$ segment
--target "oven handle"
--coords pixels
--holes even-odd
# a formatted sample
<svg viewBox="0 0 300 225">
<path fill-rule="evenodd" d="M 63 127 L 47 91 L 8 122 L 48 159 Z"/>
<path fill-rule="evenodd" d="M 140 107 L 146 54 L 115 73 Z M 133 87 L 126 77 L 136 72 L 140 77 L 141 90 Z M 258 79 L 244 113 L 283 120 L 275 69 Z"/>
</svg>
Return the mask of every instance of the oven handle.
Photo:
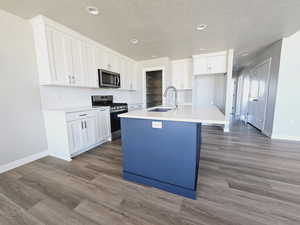
<svg viewBox="0 0 300 225">
<path fill-rule="evenodd" d="M 110 112 L 111 114 L 123 112 L 121 113 L 127 113 L 129 111 L 127 110 L 119 110 L 115 111 L 112 111 Z"/>
</svg>

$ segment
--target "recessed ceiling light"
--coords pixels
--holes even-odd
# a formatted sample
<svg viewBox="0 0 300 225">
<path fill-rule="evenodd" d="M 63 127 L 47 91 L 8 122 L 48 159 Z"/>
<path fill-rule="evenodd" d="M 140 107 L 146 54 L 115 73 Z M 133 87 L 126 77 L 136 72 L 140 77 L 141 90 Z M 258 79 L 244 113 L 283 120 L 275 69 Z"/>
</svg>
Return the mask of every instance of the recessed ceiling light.
<svg viewBox="0 0 300 225">
<path fill-rule="evenodd" d="M 150 56 L 153 58 L 154 58 L 158 57 L 155 55 Z"/>
<path fill-rule="evenodd" d="M 136 39 L 132 39 L 129 41 L 133 44 L 138 44 L 139 41 Z"/>
<path fill-rule="evenodd" d="M 86 9 L 87 12 L 92 15 L 99 15 L 99 11 L 96 7 L 92 6 L 87 6 Z"/>
<path fill-rule="evenodd" d="M 201 24 L 197 26 L 196 29 L 197 31 L 201 31 L 206 29 L 206 28 L 209 26 L 205 24 Z"/>
<path fill-rule="evenodd" d="M 201 48 L 198 50 L 203 51 L 208 50 L 205 48 Z"/>
</svg>

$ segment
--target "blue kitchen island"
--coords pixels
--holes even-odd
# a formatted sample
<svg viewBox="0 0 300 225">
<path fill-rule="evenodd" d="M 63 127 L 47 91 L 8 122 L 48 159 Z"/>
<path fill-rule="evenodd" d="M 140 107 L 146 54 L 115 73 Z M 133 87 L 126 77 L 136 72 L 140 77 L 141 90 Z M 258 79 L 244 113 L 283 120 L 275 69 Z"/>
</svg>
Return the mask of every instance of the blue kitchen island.
<svg viewBox="0 0 300 225">
<path fill-rule="evenodd" d="M 124 179 L 149 186 L 154 187 L 186 197 L 196 199 L 197 184 L 201 145 L 201 123 L 225 124 L 223 114 L 215 109 L 202 109 L 202 113 L 198 114 L 200 109 L 194 109 L 190 107 L 182 107 L 171 109 L 165 112 L 160 112 L 148 110 L 139 110 L 120 115 L 121 121 L 123 160 L 123 175 Z M 211 116 L 203 116 L 209 114 Z M 198 117 L 202 115 L 202 119 Z"/>
</svg>

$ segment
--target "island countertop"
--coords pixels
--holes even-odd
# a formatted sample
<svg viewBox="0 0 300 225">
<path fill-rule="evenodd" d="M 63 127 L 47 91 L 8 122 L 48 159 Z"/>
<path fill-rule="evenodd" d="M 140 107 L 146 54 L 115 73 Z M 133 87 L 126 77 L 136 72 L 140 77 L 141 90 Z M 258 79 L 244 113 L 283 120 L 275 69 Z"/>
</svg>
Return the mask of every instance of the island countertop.
<svg viewBox="0 0 300 225">
<path fill-rule="evenodd" d="M 154 120 L 164 120 L 173 121 L 188 122 L 208 124 L 224 125 L 226 123 L 225 116 L 217 107 L 212 105 L 208 107 L 198 107 L 196 108 L 192 106 L 180 106 L 169 111 L 165 112 L 152 112 L 147 109 L 137 110 L 122 114 L 119 115 L 119 117 L 124 118 L 147 119 Z"/>
</svg>

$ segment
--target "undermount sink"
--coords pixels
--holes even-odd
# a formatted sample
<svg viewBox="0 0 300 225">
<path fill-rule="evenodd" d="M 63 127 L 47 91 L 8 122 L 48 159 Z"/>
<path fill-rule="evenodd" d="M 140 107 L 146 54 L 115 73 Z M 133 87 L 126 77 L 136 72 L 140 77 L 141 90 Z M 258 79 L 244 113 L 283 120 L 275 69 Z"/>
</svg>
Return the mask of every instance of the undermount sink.
<svg viewBox="0 0 300 225">
<path fill-rule="evenodd" d="M 172 110 L 173 108 L 162 107 L 159 107 L 151 109 L 147 110 L 150 112 L 166 112 Z"/>
</svg>

